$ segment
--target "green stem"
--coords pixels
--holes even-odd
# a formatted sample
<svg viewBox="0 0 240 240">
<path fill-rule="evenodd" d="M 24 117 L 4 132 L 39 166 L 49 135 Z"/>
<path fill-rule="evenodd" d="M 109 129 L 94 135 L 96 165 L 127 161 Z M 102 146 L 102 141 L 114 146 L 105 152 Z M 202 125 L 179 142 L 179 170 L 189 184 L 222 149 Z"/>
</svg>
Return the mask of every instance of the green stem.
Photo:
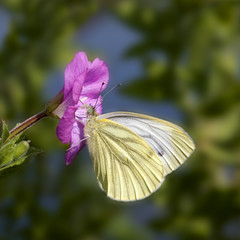
<svg viewBox="0 0 240 240">
<path fill-rule="evenodd" d="M 54 117 L 59 119 L 60 118 L 53 113 L 61 103 L 63 100 L 63 96 L 64 94 L 62 89 L 52 100 L 47 103 L 45 110 L 31 117 L 18 125 L 13 129 L 10 132 L 10 134 L 7 139 L 8 140 L 12 139 L 14 137 L 27 129 L 42 119 L 48 116 Z"/>
<path fill-rule="evenodd" d="M 43 111 L 31 117 L 18 125 L 13 129 L 10 132 L 10 134 L 7 139 L 8 140 L 12 139 L 13 137 L 24 131 L 36 123 L 40 120 L 48 116 L 49 116 L 46 110 Z"/>
</svg>

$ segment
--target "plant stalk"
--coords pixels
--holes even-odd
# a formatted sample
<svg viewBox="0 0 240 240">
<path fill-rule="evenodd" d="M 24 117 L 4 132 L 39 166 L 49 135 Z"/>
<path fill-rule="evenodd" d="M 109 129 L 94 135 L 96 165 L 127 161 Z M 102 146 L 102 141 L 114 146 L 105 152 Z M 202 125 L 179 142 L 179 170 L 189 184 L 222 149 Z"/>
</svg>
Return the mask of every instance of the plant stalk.
<svg viewBox="0 0 240 240">
<path fill-rule="evenodd" d="M 48 116 L 50 115 L 48 115 L 46 110 L 43 111 L 31 117 L 18 125 L 10 131 L 10 134 L 7 139 L 8 140 L 12 139 L 14 137 L 20 133 L 24 131 L 42 119 Z"/>
</svg>

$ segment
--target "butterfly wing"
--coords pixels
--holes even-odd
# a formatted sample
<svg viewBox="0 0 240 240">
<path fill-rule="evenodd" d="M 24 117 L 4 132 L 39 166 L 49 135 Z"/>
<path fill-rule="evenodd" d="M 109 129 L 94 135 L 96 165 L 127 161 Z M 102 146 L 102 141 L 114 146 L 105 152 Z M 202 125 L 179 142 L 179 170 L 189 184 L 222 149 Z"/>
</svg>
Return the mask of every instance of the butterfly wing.
<svg viewBox="0 0 240 240">
<path fill-rule="evenodd" d="M 97 119 L 108 119 L 121 124 L 132 130 L 134 132 L 147 142 L 149 145 L 156 153 L 163 162 L 164 170 L 164 176 L 165 176 L 177 168 L 190 156 L 193 151 L 195 147 L 193 142 L 189 135 L 181 128 L 174 124 L 160 119 L 145 115 L 128 112 L 113 112 L 98 116 Z"/>
<path fill-rule="evenodd" d="M 90 154 L 92 158 L 95 172 L 101 187 L 107 194 L 111 198 L 122 201 L 129 201 L 141 199 L 146 197 L 159 188 L 163 179 L 163 168 L 162 163 L 158 156 L 148 144 L 140 137 L 135 133 L 123 125 L 107 119 L 96 120 L 91 126 L 86 126 L 86 131 L 89 136 L 88 145 Z"/>
</svg>

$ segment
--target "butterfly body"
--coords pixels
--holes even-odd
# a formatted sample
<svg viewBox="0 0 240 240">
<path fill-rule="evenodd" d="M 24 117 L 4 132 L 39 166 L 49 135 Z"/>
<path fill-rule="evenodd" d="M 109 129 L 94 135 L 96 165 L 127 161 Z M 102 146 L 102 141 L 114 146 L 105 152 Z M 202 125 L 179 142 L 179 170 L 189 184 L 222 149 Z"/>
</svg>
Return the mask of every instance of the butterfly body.
<svg viewBox="0 0 240 240">
<path fill-rule="evenodd" d="M 97 114 L 92 106 L 86 106 L 88 118 L 84 131 L 87 138 L 87 143 L 92 160 L 95 172 L 100 186 L 107 194 L 111 198 L 122 201 L 130 201 L 142 199 L 148 196 L 159 188 L 163 181 L 166 175 L 174 170 L 184 162 L 194 149 L 194 145 L 190 137 L 179 127 L 169 122 L 145 115 L 125 112 L 117 112 L 100 115 Z"/>
</svg>

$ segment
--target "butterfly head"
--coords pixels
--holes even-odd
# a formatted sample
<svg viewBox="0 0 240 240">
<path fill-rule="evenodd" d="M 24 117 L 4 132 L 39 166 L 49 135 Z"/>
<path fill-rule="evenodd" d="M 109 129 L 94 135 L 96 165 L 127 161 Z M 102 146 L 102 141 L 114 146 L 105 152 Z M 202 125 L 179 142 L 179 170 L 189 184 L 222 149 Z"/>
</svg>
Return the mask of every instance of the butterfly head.
<svg viewBox="0 0 240 240">
<path fill-rule="evenodd" d="M 93 116 L 99 115 L 96 110 L 96 107 L 95 107 L 90 104 L 85 104 L 81 107 L 86 109 L 86 114 L 88 119 L 92 117 Z"/>
<path fill-rule="evenodd" d="M 91 106 L 93 105 L 89 105 L 86 107 L 87 113 L 87 115 L 90 116 L 96 115 L 96 111 L 95 107 Z"/>
</svg>

